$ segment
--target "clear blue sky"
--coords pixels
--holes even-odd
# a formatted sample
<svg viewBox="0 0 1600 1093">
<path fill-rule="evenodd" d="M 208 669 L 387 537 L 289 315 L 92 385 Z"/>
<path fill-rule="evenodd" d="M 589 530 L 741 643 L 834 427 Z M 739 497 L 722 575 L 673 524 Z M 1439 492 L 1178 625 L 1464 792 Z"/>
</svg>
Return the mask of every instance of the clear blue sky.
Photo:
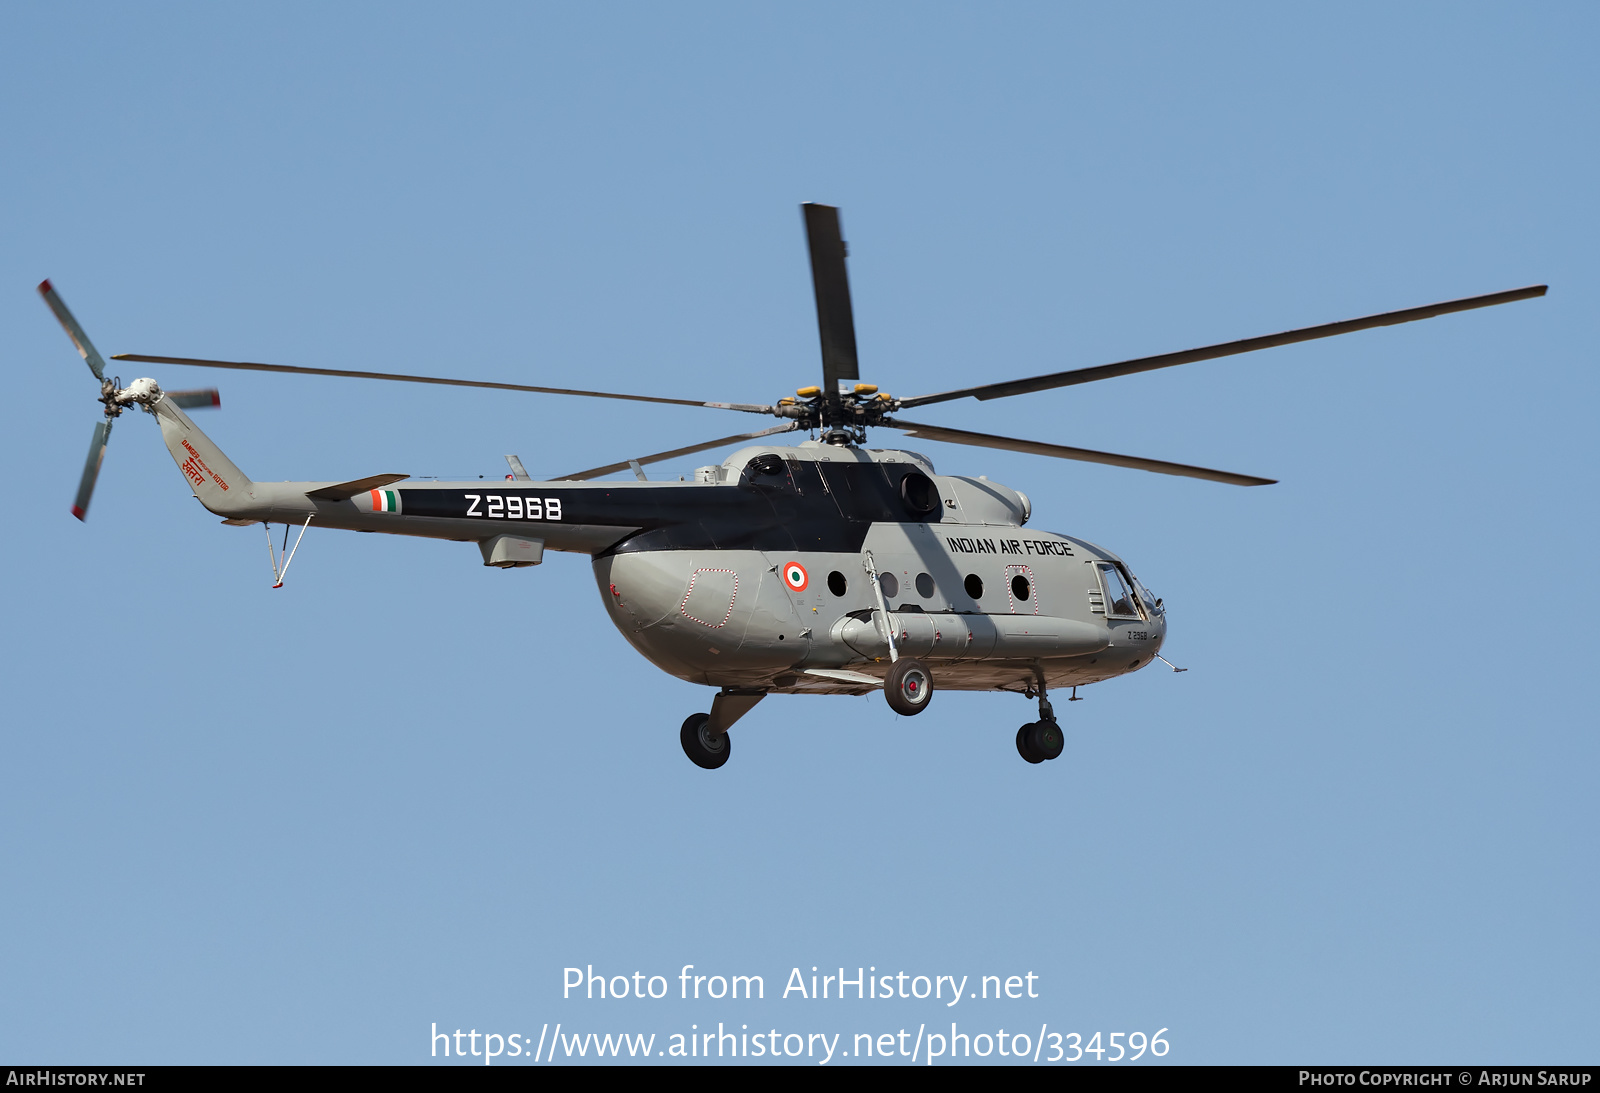
<svg viewBox="0 0 1600 1093">
<path fill-rule="evenodd" d="M 1599 978 L 1595 696 L 1596 10 L 1592 4 L 1297 5 L 19 5 L 0 12 L 0 307 L 10 411 L 0 442 L 8 478 L 0 747 L 0 1060 L 38 1062 L 423 1062 L 430 1030 L 687 1032 L 690 1024 L 853 1034 L 936 1027 L 1167 1032 L 1179 1062 L 1594 1062 Z M 897 720 L 880 699 L 769 699 L 737 728 L 732 763 L 710 774 L 684 760 L 675 730 L 710 697 L 639 659 L 604 618 L 585 557 L 560 555 L 535 570 L 487 571 L 471 545 L 310 532 L 285 589 L 273 592 L 259 529 L 226 529 L 196 504 L 145 418 L 118 427 L 87 526 L 67 512 L 97 409 L 89 376 L 32 289 L 51 276 L 102 349 L 430 373 L 735 401 L 771 401 L 819 373 L 799 201 L 843 207 L 864 376 L 901 395 L 1084 365 L 1543 281 L 1547 299 L 1024 398 L 924 411 L 929 421 L 1281 477 L 1254 490 L 923 443 L 943 472 L 987 475 L 1031 494 L 1036 523 L 1114 548 L 1171 608 L 1168 656 L 1185 667 L 1091 687 L 1066 714 L 1067 754 L 1040 768 L 1019 761 L 1011 739 L 1031 707 L 1017 697 L 940 693 L 923 717 Z M 732 432 L 714 412 L 137 365 L 170 387 L 219 383 L 225 406 L 201 424 L 256 479 L 346 479 L 382 472 L 498 477 L 511 451 L 538 477 Z M 1037 1000 L 813 1004 L 775 998 L 793 966 L 968 975 L 1036 973 Z M 766 976 L 760 1003 L 562 1001 L 563 967 Z"/>
</svg>

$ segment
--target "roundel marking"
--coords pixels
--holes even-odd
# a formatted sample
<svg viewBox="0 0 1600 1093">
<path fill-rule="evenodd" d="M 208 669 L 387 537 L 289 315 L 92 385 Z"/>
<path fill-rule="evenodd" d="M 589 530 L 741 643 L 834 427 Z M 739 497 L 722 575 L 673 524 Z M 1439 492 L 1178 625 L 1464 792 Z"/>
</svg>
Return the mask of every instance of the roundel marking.
<svg viewBox="0 0 1600 1093">
<path fill-rule="evenodd" d="M 807 588 L 809 581 L 808 573 L 804 567 L 796 562 L 790 562 L 783 565 L 782 572 L 784 583 L 793 591 L 803 591 Z"/>
</svg>

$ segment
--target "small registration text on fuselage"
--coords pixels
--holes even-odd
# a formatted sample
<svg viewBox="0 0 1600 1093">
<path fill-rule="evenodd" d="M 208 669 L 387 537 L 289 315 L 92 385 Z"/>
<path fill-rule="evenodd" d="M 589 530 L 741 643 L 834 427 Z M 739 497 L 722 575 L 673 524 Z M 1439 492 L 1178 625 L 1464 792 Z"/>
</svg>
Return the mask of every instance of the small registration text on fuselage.
<svg viewBox="0 0 1600 1093">
<path fill-rule="evenodd" d="M 1070 543 L 1054 540 L 1038 539 L 1011 539 L 979 538 L 945 536 L 946 543 L 953 553 L 976 554 L 1039 555 L 1073 556 Z"/>
</svg>

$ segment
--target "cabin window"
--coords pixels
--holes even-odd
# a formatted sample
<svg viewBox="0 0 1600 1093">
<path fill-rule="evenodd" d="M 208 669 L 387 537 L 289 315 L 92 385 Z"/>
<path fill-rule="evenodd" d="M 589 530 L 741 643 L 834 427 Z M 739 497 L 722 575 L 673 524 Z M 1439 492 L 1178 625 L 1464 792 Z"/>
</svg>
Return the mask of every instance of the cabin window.
<svg viewBox="0 0 1600 1093">
<path fill-rule="evenodd" d="M 983 581 L 977 574 L 970 574 L 965 577 L 964 588 L 968 596 L 975 600 L 981 599 L 984 589 Z"/>
<path fill-rule="evenodd" d="M 935 595 L 936 587 L 934 580 L 930 574 L 924 572 L 919 574 L 915 579 L 916 590 L 923 599 L 931 599 Z"/>
<path fill-rule="evenodd" d="M 1105 595 L 1106 617 L 1112 619 L 1129 619 L 1138 620 L 1144 618 L 1138 599 L 1133 590 L 1131 581 L 1119 565 L 1108 562 L 1099 562 L 1096 566 Z"/>
<path fill-rule="evenodd" d="M 833 571 L 829 574 L 827 582 L 830 592 L 837 597 L 842 597 L 846 595 L 848 587 L 847 579 L 841 571 Z"/>
<path fill-rule="evenodd" d="M 879 577 L 879 584 L 885 599 L 899 596 L 899 586 L 897 578 L 891 573 L 881 573 Z"/>
<path fill-rule="evenodd" d="M 1039 597 L 1031 567 L 1024 564 L 1013 564 L 1006 567 L 1005 582 L 1002 586 L 1008 597 L 1009 611 L 1014 614 L 1040 614 Z"/>
</svg>

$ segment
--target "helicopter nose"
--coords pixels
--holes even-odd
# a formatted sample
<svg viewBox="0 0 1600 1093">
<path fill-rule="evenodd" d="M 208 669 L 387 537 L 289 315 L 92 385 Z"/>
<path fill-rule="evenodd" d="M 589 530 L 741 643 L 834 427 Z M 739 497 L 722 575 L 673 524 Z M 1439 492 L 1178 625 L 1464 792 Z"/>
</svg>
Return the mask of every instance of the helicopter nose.
<svg viewBox="0 0 1600 1093">
<path fill-rule="evenodd" d="M 647 553 L 617 555 L 611 559 L 606 576 L 606 600 L 628 616 L 636 628 L 642 629 L 658 624 L 673 611 L 678 591 L 675 574 L 666 571 Z"/>
</svg>

